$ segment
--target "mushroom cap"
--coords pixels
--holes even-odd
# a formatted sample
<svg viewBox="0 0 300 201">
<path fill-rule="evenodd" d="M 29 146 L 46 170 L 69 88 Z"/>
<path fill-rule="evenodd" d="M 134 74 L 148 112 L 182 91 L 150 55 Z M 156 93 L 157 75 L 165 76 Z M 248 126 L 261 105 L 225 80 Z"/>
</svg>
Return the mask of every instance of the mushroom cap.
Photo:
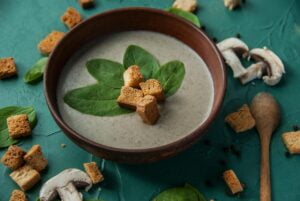
<svg viewBox="0 0 300 201">
<path fill-rule="evenodd" d="M 84 172 L 82 170 L 71 168 L 72 169 L 67 169 L 63 171 L 57 175 L 48 180 L 47 182 L 43 184 L 42 188 L 41 188 L 39 196 L 41 201 L 50 201 L 56 198 L 58 194 L 56 189 L 61 188 L 66 186 L 70 183 L 72 183 L 77 187 L 86 187 L 86 189 L 88 189 L 92 186 L 92 182 L 89 176 Z"/>
<path fill-rule="evenodd" d="M 270 50 L 266 48 L 255 48 L 250 51 L 250 55 L 254 60 L 259 61 L 265 62 L 267 65 L 267 76 L 263 76 L 263 79 L 265 83 L 272 86 L 277 84 L 281 79 L 283 73 L 284 74 L 285 73 L 285 69 L 283 64 L 281 60 L 275 53 Z"/>
<path fill-rule="evenodd" d="M 222 52 L 226 50 L 232 49 L 235 52 L 243 54 L 248 52 L 249 50 L 248 46 L 241 40 L 237 38 L 233 37 L 229 38 L 228 38 L 222 41 L 217 44 L 218 49 Z"/>
</svg>

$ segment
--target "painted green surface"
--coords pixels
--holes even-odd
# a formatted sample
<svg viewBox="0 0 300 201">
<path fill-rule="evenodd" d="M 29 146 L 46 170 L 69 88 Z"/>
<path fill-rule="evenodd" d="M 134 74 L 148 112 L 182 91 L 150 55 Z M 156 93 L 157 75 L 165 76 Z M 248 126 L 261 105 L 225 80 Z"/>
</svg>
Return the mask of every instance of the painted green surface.
<svg viewBox="0 0 300 201">
<path fill-rule="evenodd" d="M 268 87 L 260 81 L 244 86 L 232 78 L 232 72 L 228 69 L 228 86 L 223 108 L 215 122 L 207 132 L 205 139 L 209 139 L 212 146 L 205 145 L 204 140 L 178 156 L 168 160 L 148 165 L 124 165 L 102 160 L 93 156 L 79 148 L 63 135 L 52 119 L 44 100 L 42 84 L 32 85 L 25 85 L 22 78 L 27 70 L 41 57 L 36 49 L 37 42 L 54 29 L 68 31 L 58 19 L 68 6 L 74 6 L 86 17 L 110 9 L 131 6 L 143 6 L 159 8 L 168 8 L 173 0 L 96 0 L 97 5 L 95 9 L 84 11 L 80 8 L 75 0 L 0 0 L 0 57 L 11 56 L 15 58 L 19 71 L 19 77 L 0 82 L 0 106 L 18 105 L 22 106 L 33 105 L 37 112 L 39 122 L 32 136 L 20 143 L 21 148 L 28 149 L 34 144 L 41 144 L 49 161 L 49 168 L 43 175 L 42 182 L 27 194 L 32 201 L 37 197 L 40 186 L 43 182 L 63 169 L 73 167 L 82 168 L 81 163 L 95 159 L 102 167 L 106 179 L 101 185 L 94 187 L 92 191 L 86 194 L 86 198 L 93 198 L 98 196 L 107 201 L 147 201 L 164 188 L 182 185 L 186 182 L 193 184 L 209 198 L 214 198 L 221 201 L 240 200 L 251 201 L 258 200 L 259 178 L 259 143 L 255 130 L 246 133 L 237 135 L 223 122 L 224 116 L 245 102 L 249 102 L 258 91 L 269 91 L 278 99 L 282 106 L 283 118 L 282 124 L 275 134 L 272 142 L 271 159 L 273 195 L 273 201 L 298 201 L 300 197 L 299 185 L 300 175 L 300 156 L 285 158 L 285 149 L 281 140 L 281 133 L 290 130 L 292 125 L 300 122 L 300 54 L 300 1 L 296 0 L 248 0 L 244 7 L 232 13 L 224 8 L 221 0 L 199 0 L 200 8 L 197 13 L 210 36 L 213 36 L 220 40 L 240 33 L 244 41 L 248 43 L 251 48 L 266 46 L 275 51 L 284 61 L 287 73 L 281 83 L 275 87 Z M 225 160 L 229 168 L 233 168 L 247 187 L 245 193 L 239 198 L 231 197 L 226 194 L 226 189 L 220 178 L 220 174 L 225 167 L 220 164 L 219 160 Z M 0 165 L 0 201 L 8 200 L 10 192 L 17 187 L 9 177 L 9 170 Z M 222 147 L 233 144 L 241 151 L 241 158 L 222 152 Z M 60 143 L 67 144 L 66 148 L 61 148 Z M 2 156 L 5 150 L 0 150 Z"/>
</svg>

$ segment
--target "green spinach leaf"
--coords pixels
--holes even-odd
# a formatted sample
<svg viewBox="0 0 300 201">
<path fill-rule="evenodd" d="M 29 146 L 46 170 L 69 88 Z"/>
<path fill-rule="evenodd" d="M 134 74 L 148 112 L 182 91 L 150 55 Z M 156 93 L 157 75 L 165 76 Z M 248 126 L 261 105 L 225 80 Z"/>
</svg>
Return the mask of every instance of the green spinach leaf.
<svg viewBox="0 0 300 201">
<path fill-rule="evenodd" d="M 18 142 L 18 140 L 12 139 L 9 135 L 9 133 L 7 127 L 7 118 L 10 116 L 20 114 L 27 114 L 31 125 L 32 130 L 36 125 L 37 121 L 36 113 L 33 107 L 24 107 L 12 106 L 8 106 L 10 107 L 1 108 L 0 111 L 0 148 L 4 148 L 9 146 Z"/>
<path fill-rule="evenodd" d="M 45 68 L 48 61 L 48 57 L 43 57 L 34 64 L 27 72 L 24 77 L 24 82 L 27 83 L 35 83 L 37 81 L 41 80 L 44 73 Z"/>
<path fill-rule="evenodd" d="M 64 101 L 71 107 L 82 113 L 94 115 L 99 116 L 114 116 L 129 113 L 133 111 L 123 108 L 118 105 L 116 100 L 120 93 L 120 89 L 110 87 L 106 85 L 98 84 L 92 85 L 76 89 L 69 91 L 64 97 Z"/>
<path fill-rule="evenodd" d="M 126 50 L 123 60 L 124 67 L 127 69 L 129 66 L 134 65 L 138 65 L 140 68 L 141 72 L 146 80 L 152 77 L 153 74 L 159 69 L 160 65 L 158 60 L 150 53 L 144 49 L 138 46 L 134 45 L 130 45 Z"/>
<path fill-rule="evenodd" d="M 201 26 L 201 24 L 198 17 L 194 14 L 190 12 L 185 11 L 180 9 L 173 8 L 169 8 L 165 10 L 167 10 L 167 11 L 183 18 L 189 21 L 195 25 L 200 28 Z"/>
<path fill-rule="evenodd" d="M 176 92 L 180 87 L 182 83 L 183 79 L 185 75 L 185 70 L 184 65 L 182 62 L 175 60 L 173 61 L 171 61 L 163 65 L 159 70 L 154 76 L 155 79 L 159 80 L 164 90 L 164 92 L 166 96 L 170 96 L 176 93 Z"/>
<path fill-rule="evenodd" d="M 167 189 L 160 193 L 151 200 L 153 201 L 207 201 L 205 197 L 195 188 L 192 186 L 188 184 L 187 184 L 183 187 L 178 187 Z"/>
<path fill-rule="evenodd" d="M 87 68 L 89 73 L 102 84 L 104 84 L 113 88 L 120 88 L 122 87 L 124 82 L 123 80 L 123 76 L 124 68 L 122 64 L 112 61 L 104 59 L 92 59 L 86 63 Z"/>
</svg>

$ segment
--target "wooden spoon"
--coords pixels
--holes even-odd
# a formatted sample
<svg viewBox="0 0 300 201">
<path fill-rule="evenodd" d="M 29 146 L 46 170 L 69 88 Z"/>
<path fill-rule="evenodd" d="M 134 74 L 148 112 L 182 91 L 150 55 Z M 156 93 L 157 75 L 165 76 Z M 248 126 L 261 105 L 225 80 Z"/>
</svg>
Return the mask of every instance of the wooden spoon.
<svg viewBox="0 0 300 201">
<path fill-rule="evenodd" d="M 272 134 L 277 127 L 279 123 L 280 119 L 280 109 L 278 104 L 272 95 L 265 93 L 258 93 L 253 99 L 251 105 L 251 111 L 256 121 L 256 128 L 258 132 L 260 137 L 261 147 L 261 164 L 260 187 L 260 201 L 271 201 L 271 192 L 270 175 L 269 152 L 270 142 Z"/>
</svg>

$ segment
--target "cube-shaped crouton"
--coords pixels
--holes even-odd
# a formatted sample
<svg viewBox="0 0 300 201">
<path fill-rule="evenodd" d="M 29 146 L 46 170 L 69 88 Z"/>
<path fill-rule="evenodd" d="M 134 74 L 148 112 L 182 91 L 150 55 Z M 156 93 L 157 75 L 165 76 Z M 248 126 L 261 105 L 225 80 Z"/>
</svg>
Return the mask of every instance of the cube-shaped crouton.
<svg viewBox="0 0 300 201">
<path fill-rule="evenodd" d="M 7 120 L 7 125 L 10 136 L 11 137 L 14 139 L 27 136 L 31 134 L 31 129 L 29 120 L 27 114 L 19 114 L 21 115 L 16 115 L 8 117 Z"/>
<path fill-rule="evenodd" d="M 249 105 L 244 104 L 237 112 L 234 112 L 230 114 L 225 118 L 225 122 L 227 122 L 235 131 L 237 133 L 243 132 L 253 128 L 255 125 L 255 120 L 252 115 L 248 106 Z"/>
<path fill-rule="evenodd" d="M 233 170 L 228 170 L 223 173 L 223 178 L 230 190 L 231 190 L 232 194 L 235 194 L 243 191 L 243 187 L 238 178 Z"/>
<path fill-rule="evenodd" d="M 9 77 L 13 76 L 17 74 L 17 69 L 13 58 L 11 57 L 7 58 L 4 58 L 0 59 L 0 79 L 8 78 Z"/>
<path fill-rule="evenodd" d="M 137 88 L 135 87 L 139 87 L 140 82 L 143 82 L 144 80 L 143 76 L 140 71 L 139 67 L 137 65 L 133 65 L 133 66 L 128 67 L 126 71 L 123 73 L 124 85 L 125 86 Z"/>
<path fill-rule="evenodd" d="M 34 145 L 27 153 L 24 157 L 25 162 L 26 160 L 27 165 L 29 165 L 34 169 L 40 172 L 41 171 L 46 168 L 46 167 L 48 163 L 44 156 L 43 155 L 40 145 Z"/>
<path fill-rule="evenodd" d="M 150 95 L 147 95 L 138 101 L 136 110 L 142 119 L 144 123 L 149 124 L 151 125 L 156 123 L 160 115 L 156 99 L 155 97 Z"/>
<path fill-rule="evenodd" d="M 164 100 L 164 96 L 163 89 L 159 81 L 155 79 L 150 79 L 145 82 L 141 82 L 140 85 L 141 90 L 142 90 L 144 95 L 151 95 L 155 97 L 157 101 L 161 101 Z"/>
<path fill-rule="evenodd" d="M 41 53 L 45 55 L 49 55 L 54 49 L 61 39 L 64 37 L 65 33 L 57 31 L 53 31 L 42 40 L 40 42 L 38 45 L 38 48 Z"/>
<path fill-rule="evenodd" d="M 297 132 L 287 132 L 282 135 L 282 139 L 289 152 L 289 153 L 294 154 L 300 154 L 300 131 L 295 131 Z"/>
<path fill-rule="evenodd" d="M 25 165 L 20 168 L 14 171 L 10 174 L 10 177 L 18 184 L 20 188 L 24 191 L 28 190 L 34 186 L 40 179 L 41 178 L 39 172 L 34 169 L 30 166 L 29 165 Z"/>
<path fill-rule="evenodd" d="M 86 9 L 94 7 L 94 0 L 78 0 L 82 8 Z"/>
<path fill-rule="evenodd" d="M 195 0 L 175 0 L 175 2 L 174 2 L 172 7 L 178 9 L 183 10 L 188 12 L 192 12 L 196 10 L 197 6 L 197 1 Z"/>
<path fill-rule="evenodd" d="M 61 21 L 70 29 L 77 25 L 78 24 L 82 21 L 82 18 L 80 14 L 75 8 L 69 7 L 65 13 L 61 17 Z"/>
<path fill-rule="evenodd" d="M 24 161 L 23 156 L 27 153 L 20 148 L 20 147 L 13 145 L 11 145 L 3 156 L 1 160 L 2 164 L 6 166 L 12 170 L 14 170 L 20 167 L 24 164 Z"/>
<path fill-rule="evenodd" d="M 98 183 L 104 180 L 104 178 L 97 165 L 95 162 L 91 162 L 89 163 L 84 163 L 83 165 L 87 174 L 88 174 L 91 179 L 93 183 L 94 184 Z"/>
<path fill-rule="evenodd" d="M 141 90 L 130 87 L 123 86 L 121 90 L 121 93 L 117 100 L 118 104 L 122 107 L 130 108 L 135 110 L 136 109 L 136 105 L 139 99 L 143 97 L 143 92 Z"/>
<path fill-rule="evenodd" d="M 12 193 L 9 201 L 27 201 L 27 200 L 26 196 L 24 192 L 20 190 L 14 190 Z"/>
</svg>

